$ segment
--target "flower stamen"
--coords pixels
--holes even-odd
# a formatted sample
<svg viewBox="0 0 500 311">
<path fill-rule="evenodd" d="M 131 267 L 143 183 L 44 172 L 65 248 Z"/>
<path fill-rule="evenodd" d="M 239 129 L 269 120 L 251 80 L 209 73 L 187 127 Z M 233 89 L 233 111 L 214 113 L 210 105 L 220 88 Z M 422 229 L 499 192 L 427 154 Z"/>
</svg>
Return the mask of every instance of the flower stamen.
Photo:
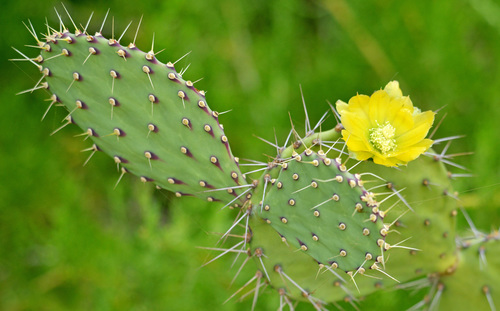
<svg viewBox="0 0 500 311">
<path fill-rule="evenodd" d="M 369 141 L 373 146 L 376 149 L 380 152 L 385 155 L 390 152 L 395 150 L 397 146 L 395 138 L 395 129 L 387 120 L 383 125 L 379 125 L 376 121 L 378 127 L 369 129 L 369 137 L 370 137 Z"/>
</svg>

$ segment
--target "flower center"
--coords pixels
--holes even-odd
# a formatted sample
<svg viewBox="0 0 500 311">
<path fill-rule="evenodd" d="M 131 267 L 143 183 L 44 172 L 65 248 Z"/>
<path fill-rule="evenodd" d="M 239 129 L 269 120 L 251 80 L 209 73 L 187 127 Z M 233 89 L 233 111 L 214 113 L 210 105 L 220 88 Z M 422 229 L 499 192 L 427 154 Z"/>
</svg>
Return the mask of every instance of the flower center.
<svg viewBox="0 0 500 311">
<path fill-rule="evenodd" d="M 395 134 L 395 128 L 387 121 L 385 124 L 379 125 L 377 121 L 378 127 L 369 129 L 369 134 L 370 137 L 369 142 L 379 151 L 383 154 L 387 154 L 388 152 L 392 151 L 397 147 L 396 142 L 394 138 Z"/>
</svg>

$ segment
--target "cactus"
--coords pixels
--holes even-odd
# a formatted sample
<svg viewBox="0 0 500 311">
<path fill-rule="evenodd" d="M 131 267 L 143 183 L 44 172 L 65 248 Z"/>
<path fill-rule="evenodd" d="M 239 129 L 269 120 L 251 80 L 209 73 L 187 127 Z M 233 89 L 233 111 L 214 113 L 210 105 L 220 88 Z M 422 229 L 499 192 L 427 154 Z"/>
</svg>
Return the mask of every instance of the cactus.
<svg viewBox="0 0 500 311">
<path fill-rule="evenodd" d="M 29 29 L 42 53 L 33 59 L 17 51 L 39 69 L 42 76 L 31 90 L 48 89 L 51 94 L 49 108 L 58 104 L 69 110 L 63 125 L 76 124 L 84 131 L 81 135 L 92 140 L 91 155 L 98 151 L 106 152 L 121 169 L 122 174 L 131 173 L 148 182 L 181 196 L 192 196 L 237 208 L 240 214 L 222 237 L 241 234 L 243 240 L 228 248 L 212 248 L 223 252 L 214 259 L 232 252 L 248 255 L 243 260 L 242 267 L 253 261 L 256 271 L 255 276 L 229 298 L 254 285 L 243 297 L 253 293 L 252 310 L 263 287 L 269 285 L 278 293 L 280 310 L 286 305 L 293 309 L 293 301 L 304 301 L 321 311 L 331 304 L 337 307 L 348 303 L 354 308 L 371 308 L 362 301 L 382 297 L 390 289 L 411 288 L 424 285 L 432 288 L 428 300 L 415 300 L 415 307 L 436 310 L 442 305 L 468 309 L 478 305 L 493 310 L 499 305 L 495 275 L 499 273 L 498 251 L 498 231 L 488 235 L 476 234 L 474 241 L 465 240 L 457 234 L 456 217 L 460 208 L 452 187 L 445 154 L 448 144 L 440 154 L 428 148 L 454 138 L 435 140 L 426 137 L 435 113 L 419 111 L 402 92 L 395 80 L 369 97 L 358 94 L 347 103 L 339 101 L 331 112 L 342 119 L 334 129 L 318 131 L 309 125 L 303 138 L 292 128 L 295 141 L 280 148 L 271 162 L 263 164 L 262 173 L 250 172 L 242 175 L 237 158 L 233 155 L 217 113 L 209 108 L 204 92 L 196 89 L 193 82 L 184 79 L 172 62 L 160 63 L 153 50 L 144 53 L 133 44 L 121 45 L 121 38 L 106 39 L 99 30 L 94 36 L 73 24 L 75 31 L 71 33 L 61 21 L 61 30 L 50 29 L 43 42 L 38 39 L 34 30 Z M 463 284 L 472 279 L 478 286 L 466 303 L 457 298 L 466 296 Z"/>
</svg>

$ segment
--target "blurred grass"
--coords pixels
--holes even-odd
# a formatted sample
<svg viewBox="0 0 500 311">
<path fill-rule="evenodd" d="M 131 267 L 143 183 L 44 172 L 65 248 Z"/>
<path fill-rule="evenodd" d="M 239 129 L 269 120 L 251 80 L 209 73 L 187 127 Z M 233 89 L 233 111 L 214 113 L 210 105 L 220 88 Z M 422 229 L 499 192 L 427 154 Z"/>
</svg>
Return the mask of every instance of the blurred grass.
<svg viewBox="0 0 500 311">
<path fill-rule="evenodd" d="M 301 84 L 312 120 L 317 120 L 328 108 L 326 101 L 347 100 L 357 92 L 369 95 L 392 79 L 398 79 L 405 94 L 411 94 L 414 104 L 424 109 L 442 109 L 447 116 L 436 137 L 467 135 L 451 145 L 451 152 L 475 151 L 474 155 L 457 159 L 458 163 L 467 166 L 475 177 L 457 180 L 456 186 L 466 207 L 480 229 L 487 230 L 500 226 L 500 158 L 498 121 L 500 117 L 500 15 L 500 5 L 491 0 L 423 1 L 306 1 L 290 0 L 239 2 L 233 1 L 88 1 L 65 2 L 77 23 L 85 24 L 91 11 L 96 13 L 89 29 L 97 30 L 108 7 L 115 18 L 117 32 L 121 32 L 130 20 L 145 15 L 136 44 L 144 50 L 149 50 L 153 31 L 155 35 L 155 50 L 166 50 L 157 56 L 164 62 L 176 60 L 189 51 L 193 52 L 177 64 L 178 69 L 192 63 L 185 76 L 193 81 L 204 76 L 197 86 L 208 91 L 207 99 L 213 109 L 231 112 L 221 116 L 234 153 L 242 158 L 265 159 L 264 154 L 273 154 L 272 148 L 255 139 L 252 134 L 274 141 L 274 130 L 282 143 L 290 129 L 288 111 L 299 129 L 304 125 L 299 88 Z M 7 46 L 15 46 L 31 56 L 37 52 L 22 46 L 34 42 L 21 22 L 30 19 L 39 33 L 44 31 L 45 15 L 53 26 L 58 23 L 53 6 L 63 11 L 58 1 L 37 2 L 22 0 L 3 4 L 2 15 L 0 97 L 0 310 L 248 310 L 252 301 L 222 303 L 239 286 L 228 287 L 237 267 L 228 270 L 233 258 L 221 259 L 199 270 L 210 252 L 194 246 L 212 246 L 218 238 L 207 233 L 225 231 L 235 213 L 225 212 L 217 213 L 218 205 L 188 199 L 180 200 L 142 185 L 135 178 L 127 177 L 113 190 L 118 174 L 111 160 L 97 153 L 86 167 L 81 166 L 87 157 L 79 151 L 89 144 L 71 136 L 80 132 L 73 127 L 49 137 L 66 113 L 53 109 L 43 123 L 39 121 L 47 105 L 43 92 L 14 96 L 17 91 L 30 88 L 37 80 L 36 70 L 27 64 L 6 61 L 19 56 Z M 269 291 L 259 299 L 259 310 L 275 310 L 278 299 Z M 240 287 L 254 272 L 250 266 L 237 281 Z M 130 31 L 122 41 L 132 40 L 134 31 Z M 334 120 L 328 119 L 325 126 L 334 126 Z M 110 21 L 105 28 L 110 33 Z"/>
</svg>

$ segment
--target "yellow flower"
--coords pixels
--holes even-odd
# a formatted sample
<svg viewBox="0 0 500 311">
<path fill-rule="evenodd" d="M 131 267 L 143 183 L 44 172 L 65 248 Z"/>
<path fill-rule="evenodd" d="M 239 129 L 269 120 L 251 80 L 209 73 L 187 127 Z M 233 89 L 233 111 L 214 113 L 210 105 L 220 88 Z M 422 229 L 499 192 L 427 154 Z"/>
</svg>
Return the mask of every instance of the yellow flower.
<svg viewBox="0 0 500 311">
<path fill-rule="evenodd" d="M 384 89 L 375 92 L 372 96 L 358 95 L 351 98 L 348 104 L 341 101 L 336 102 L 337 109 L 341 116 L 341 122 L 344 128 L 342 135 L 352 156 L 358 160 L 363 161 L 372 158 L 375 163 L 391 167 L 401 165 L 405 165 L 429 149 L 434 141 L 425 138 L 433 123 L 435 113 L 431 111 L 422 112 L 414 106 L 408 96 L 404 97 L 397 81 L 393 81 L 388 83 Z"/>
</svg>

